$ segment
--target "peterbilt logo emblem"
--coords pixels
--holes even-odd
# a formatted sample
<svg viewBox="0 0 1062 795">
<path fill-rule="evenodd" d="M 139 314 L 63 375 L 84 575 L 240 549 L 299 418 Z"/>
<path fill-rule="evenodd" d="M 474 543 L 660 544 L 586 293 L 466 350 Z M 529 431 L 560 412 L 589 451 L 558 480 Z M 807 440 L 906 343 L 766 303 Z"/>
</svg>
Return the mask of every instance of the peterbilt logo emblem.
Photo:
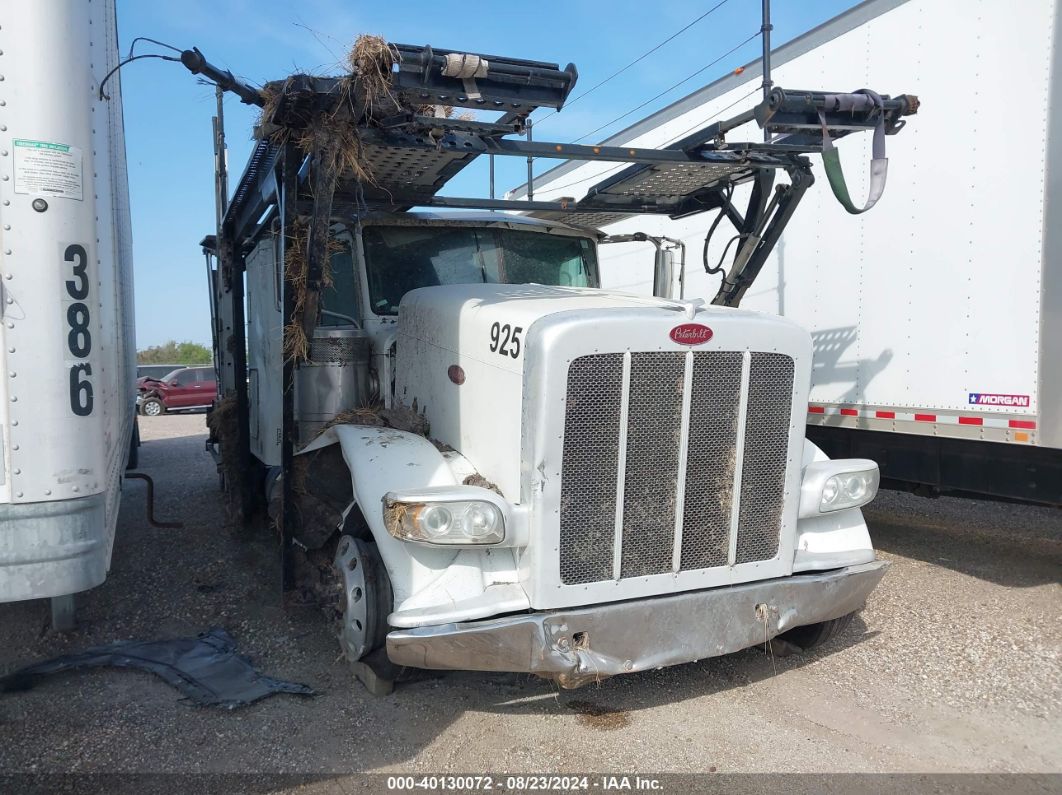
<svg viewBox="0 0 1062 795">
<path fill-rule="evenodd" d="M 712 329 L 702 324 L 696 323 L 687 323 L 677 326 L 671 330 L 669 335 L 672 341 L 681 345 L 692 346 L 700 345 L 705 343 L 712 339 L 713 335 Z"/>
</svg>

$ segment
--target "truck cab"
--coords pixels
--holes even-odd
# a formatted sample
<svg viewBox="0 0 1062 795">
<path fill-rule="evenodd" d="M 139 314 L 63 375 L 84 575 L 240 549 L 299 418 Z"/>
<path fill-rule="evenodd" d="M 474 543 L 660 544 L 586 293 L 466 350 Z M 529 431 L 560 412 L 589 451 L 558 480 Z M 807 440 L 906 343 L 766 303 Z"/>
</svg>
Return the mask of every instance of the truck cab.
<svg viewBox="0 0 1062 795">
<path fill-rule="evenodd" d="M 598 287 L 597 244 L 599 232 L 510 214 L 413 212 L 400 214 L 369 214 L 359 219 L 337 219 L 332 226 L 328 285 L 321 293 L 321 320 L 296 383 L 300 442 L 309 442 L 337 413 L 376 403 L 391 406 L 396 369 L 394 365 L 401 301 L 410 290 L 443 285 L 537 284 L 578 288 Z M 252 418 L 251 447 L 258 459 L 271 466 L 280 465 L 282 416 L 279 396 L 284 357 L 280 340 L 283 324 L 281 255 L 278 228 L 256 244 L 247 259 L 250 408 Z M 497 339 L 496 344 L 507 353 L 518 349 L 519 339 Z M 358 359 L 357 373 L 336 358 Z"/>
<path fill-rule="evenodd" d="M 781 318 L 741 310 L 598 289 L 597 231 L 509 214 L 408 214 L 335 221 L 321 323 L 294 375 L 298 460 L 305 460 L 299 500 L 309 525 L 296 539 L 300 549 L 332 560 L 331 574 L 317 591 L 335 621 L 343 653 L 354 662 L 377 653 L 396 666 L 531 671 L 574 687 L 596 678 L 738 650 L 795 627 L 828 626 L 856 611 L 883 573 L 858 507 L 875 495 L 878 468 L 864 460 L 828 462 L 802 435 L 812 356 L 809 333 Z M 259 242 L 247 259 L 251 441 L 254 458 L 277 474 L 281 461 L 280 345 L 282 316 L 275 289 L 278 267 L 274 234 Z M 265 478 L 276 493 L 281 478 Z"/>
</svg>

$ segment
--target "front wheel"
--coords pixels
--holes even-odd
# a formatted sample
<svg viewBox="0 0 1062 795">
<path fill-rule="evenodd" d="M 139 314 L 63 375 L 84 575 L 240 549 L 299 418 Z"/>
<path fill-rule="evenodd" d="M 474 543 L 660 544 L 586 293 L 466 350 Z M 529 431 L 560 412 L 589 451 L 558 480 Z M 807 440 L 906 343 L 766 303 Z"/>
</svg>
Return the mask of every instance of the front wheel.
<svg viewBox="0 0 1062 795">
<path fill-rule="evenodd" d="M 777 637 L 794 645 L 805 651 L 824 645 L 845 630 L 857 614 L 853 612 L 841 617 L 814 624 L 796 627 L 781 634 Z"/>
<path fill-rule="evenodd" d="M 141 406 L 141 414 L 147 416 L 160 416 L 166 412 L 166 407 L 161 401 L 156 398 L 151 398 L 144 400 Z"/>
<path fill-rule="evenodd" d="M 387 617 L 393 608 L 393 594 L 387 573 L 379 554 L 376 544 L 344 534 L 339 539 L 333 564 L 339 587 L 339 603 L 336 610 L 337 634 L 342 651 L 348 660 L 355 662 L 383 647 L 388 630 Z"/>
</svg>

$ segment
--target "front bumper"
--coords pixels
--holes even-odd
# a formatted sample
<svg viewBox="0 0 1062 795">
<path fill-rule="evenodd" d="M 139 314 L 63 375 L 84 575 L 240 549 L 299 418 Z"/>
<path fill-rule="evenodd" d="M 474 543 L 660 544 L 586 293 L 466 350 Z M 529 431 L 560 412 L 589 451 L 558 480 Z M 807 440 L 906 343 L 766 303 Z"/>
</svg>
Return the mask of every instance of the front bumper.
<svg viewBox="0 0 1062 795">
<path fill-rule="evenodd" d="M 575 687 L 613 675 L 663 667 L 736 652 L 792 628 L 834 619 L 860 609 L 889 566 L 884 560 L 839 569 L 641 600 L 511 616 L 499 619 L 397 630 L 387 636 L 387 654 L 395 664 L 428 669 L 528 672 L 555 680 L 563 687 Z"/>
</svg>

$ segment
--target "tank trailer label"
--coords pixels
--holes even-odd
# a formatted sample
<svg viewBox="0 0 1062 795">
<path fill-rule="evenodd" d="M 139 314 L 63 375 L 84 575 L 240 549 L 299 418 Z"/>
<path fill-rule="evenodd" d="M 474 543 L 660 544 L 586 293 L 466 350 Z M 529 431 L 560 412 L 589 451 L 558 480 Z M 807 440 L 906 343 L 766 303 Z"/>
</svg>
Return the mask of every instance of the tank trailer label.
<svg viewBox="0 0 1062 795">
<path fill-rule="evenodd" d="M 16 139 L 12 142 L 14 147 L 15 193 L 32 194 L 83 200 L 82 150 L 65 144 L 23 139 Z"/>
<path fill-rule="evenodd" d="M 1026 408 L 1030 406 L 1030 397 L 1026 395 L 982 393 L 969 393 L 969 405 L 1016 407 Z"/>
</svg>

